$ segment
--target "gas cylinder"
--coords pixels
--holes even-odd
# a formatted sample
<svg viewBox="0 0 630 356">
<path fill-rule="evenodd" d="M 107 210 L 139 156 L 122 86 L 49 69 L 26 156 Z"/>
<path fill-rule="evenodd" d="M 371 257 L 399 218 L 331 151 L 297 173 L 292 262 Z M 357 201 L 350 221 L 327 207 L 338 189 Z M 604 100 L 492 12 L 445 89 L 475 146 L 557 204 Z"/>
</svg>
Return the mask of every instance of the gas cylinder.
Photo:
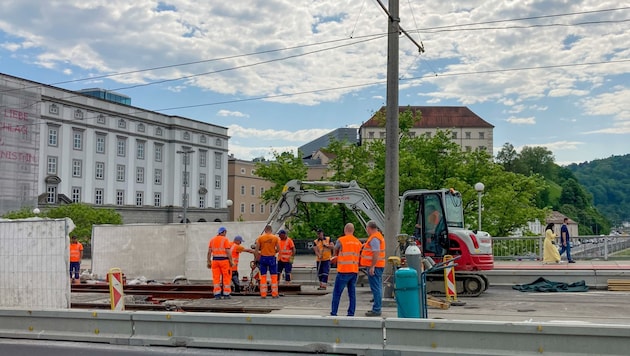
<svg viewBox="0 0 630 356">
<path fill-rule="evenodd" d="M 395 274 L 395 297 L 397 305 L 398 317 L 401 318 L 420 318 L 418 283 L 418 272 L 414 269 L 405 267 L 397 270 Z"/>
</svg>

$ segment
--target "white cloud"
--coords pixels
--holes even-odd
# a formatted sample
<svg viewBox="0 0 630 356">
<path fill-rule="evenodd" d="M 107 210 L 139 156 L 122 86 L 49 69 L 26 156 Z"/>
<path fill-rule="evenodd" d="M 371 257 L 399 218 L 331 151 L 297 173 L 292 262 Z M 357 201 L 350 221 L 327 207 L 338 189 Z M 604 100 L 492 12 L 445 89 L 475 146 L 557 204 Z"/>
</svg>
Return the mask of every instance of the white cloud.
<svg viewBox="0 0 630 356">
<path fill-rule="evenodd" d="M 1 47 L 11 52 L 14 52 L 21 48 L 21 45 L 17 43 L 16 43 L 4 42 L 6 43 L 2 43 L 0 46 Z"/>
<path fill-rule="evenodd" d="M 517 147 L 515 147 L 516 151 L 520 152 L 524 146 L 532 147 L 541 146 L 546 148 L 552 151 L 571 150 L 575 150 L 579 149 L 579 146 L 584 145 L 584 142 L 576 141 L 556 141 L 558 142 L 534 143 L 525 145 Z"/>
<path fill-rule="evenodd" d="M 298 146 L 265 147 L 257 146 L 256 147 L 244 146 L 230 143 L 229 149 L 229 153 L 235 156 L 235 158 L 243 160 L 253 160 L 254 158 L 263 157 L 268 160 L 274 159 L 274 152 L 279 153 L 286 152 L 290 152 L 297 155 L 297 150 Z"/>
<path fill-rule="evenodd" d="M 512 124 L 519 125 L 532 125 L 536 124 L 536 120 L 534 117 L 518 118 L 515 117 L 511 117 L 505 120 L 505 121 Z"/>
<path fill-rule="evenodd" d="M 247 128 L 234 124 L 228 126 L 228 134 L 234 138 L 242 138 L 269 141 L 278 141 L 299 142 L 301 145 L 326 134 L 332 131 L 332 129 L 306 129 L 294 131 L 270 129 L 261 129 Z"/>
<path fill-rule="evenodd" d="M 233 111 L 227 110 L 222 109 L 217 112 L 217 116 L 226 117 L 234 117 L 249 118 L 250 116 L 241 112 L 237 111 Z"/>
</svg>

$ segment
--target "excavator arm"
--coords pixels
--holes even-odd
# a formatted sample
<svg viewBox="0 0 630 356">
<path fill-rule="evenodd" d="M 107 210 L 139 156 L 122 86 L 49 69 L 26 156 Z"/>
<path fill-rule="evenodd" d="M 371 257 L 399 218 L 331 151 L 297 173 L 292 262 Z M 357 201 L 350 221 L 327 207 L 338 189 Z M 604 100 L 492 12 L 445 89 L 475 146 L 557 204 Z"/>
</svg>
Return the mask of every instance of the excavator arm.
<svg viewBox="0 0 630 356">
<path fill-rule="evenodd" d="M 318 181 L 307 181 L 291 180 L 284 186 L 282 196 L 267 220 L 267 224 L 272 226 L 274 232 L 278 231 L 289 217 L 295 216 L 298 211 L 299 202 L 313 203 L 343 204 L 355 214 L 364 227 L 368 220 L 374 220 L 380 229 L 384 229 L 385 218 L 383 213 L 367 190 L 359 187 L 356 181 L 346 182 Z M 306 189 L 306 186 L 329 188 L 324 190 L 310 189 Z"/>
</svg>

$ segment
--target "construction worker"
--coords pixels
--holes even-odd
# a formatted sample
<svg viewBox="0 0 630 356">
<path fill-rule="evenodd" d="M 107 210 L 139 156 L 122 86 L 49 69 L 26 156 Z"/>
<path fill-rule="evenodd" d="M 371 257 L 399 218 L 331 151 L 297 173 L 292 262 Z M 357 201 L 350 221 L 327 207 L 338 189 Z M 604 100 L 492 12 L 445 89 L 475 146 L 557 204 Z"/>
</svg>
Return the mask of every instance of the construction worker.
<svg viewBox="0 0 630 356">
<path fill-rule="evenodd" d="M 313 249 L 316 255 L 317 271 L 319 282 L 319 286 L 318 290 L 325 290 L 327 287 L 331 261 L 332 253 L 334 248 L 334 244 L 332 244 L 329 237 L 324 235 L 324 231 L 320 228 L 316 230 L 317 234 L 317 238 L 314 242 Z"/>
<path fill-rule="evenodd" d="M 280 248 L 278 256 L 278 279 L 280 279 L 283 269 L 285 273 L 285 280 L 288 285 L 291 281 L 291 276 L 292 266 L 294 258 L 296 251 L 295 245 L 293 241 L 287 234 L 285 230 L 281 230 L 278 232 L 280 240 L 279 242 Z"/>
<path fill-rule="evenodd" d="M 373 304 L 372 309 L 366 312 L 366 316 L 380 316 L 382 305 L 382 276 L 385 265 L 385 240 L 375 221 L 371 220 L 366 224 L 366 229 L 369 236 L 361 251 L 359 265 L 367 268 L 369 285 L 373 295 Z"/>
<path fill-rule="evenodd" d="M 238 269 L 239 263 L 240 254 L 243 252 L 254 253 L 254 249 L 247 248 L 241 245 L 244 240 L 240 235 L 234 237 L 231 250 L 233 264 L 231 270 L 232 270 L 231 274 L 232 282 L 234 285 L 234 292 L 240 292 L 240 281 Z"/>
<path fill-rule="evenodd" d="M 261 298 L 266 298 L 267 294 L 267 272 L 269 272 L 271 277 L 271 292 L 272 298 L 278 298 L 278 279 L 276 254 L 280 251 L 279 238 L 272 233 L 272 227 L 268 225 L 264 227 L 264 232 L 256 241 L 255 257 L 259 260 L 260 276 L 260 292 Z"/>
<path fill-rule="evenodd" d="M 231 279 L 231 268 L 234 264 L 232 259 L 231 244 L 228 238 L 226 237 L 227 231 L 225 227 L 220 227 L 216 236 L 210 239 L 208 247 L 207 260 L 207 265 L 212 268 L 213 284 L 213 292 L 215 300 L 226 299 L 230 299 L 231 289 L 230 283 Z"/>
<path fill-rule="evenodd" d="M 83 246 L 78 240 L 77 236 L 73 234 L 71 237 L 71 242 L 69 247 L 70 253 L 70 269 L 69 267 L 70 278 L 72 279 L 72 283 L 80 283 L 80 266 L 83 256 Z"/>
<path fill-rule="evenodd" d="M 347 316 L 354 316 L 356 305 L 356 285 L 359 268 L 359 258 L 362 245 L 360 241 L 353 235 L 355 226 L 351 223 L 347 223 L 344 228 L 344 235 L 338 239 L 334 248 L 334 252 L 337 262 L 337 274 L 334 285 L 331 309 L 331 315 L 336 317 L 343 289 L 348 288 L 349 304 L 347 312 Z"/>
</svg>

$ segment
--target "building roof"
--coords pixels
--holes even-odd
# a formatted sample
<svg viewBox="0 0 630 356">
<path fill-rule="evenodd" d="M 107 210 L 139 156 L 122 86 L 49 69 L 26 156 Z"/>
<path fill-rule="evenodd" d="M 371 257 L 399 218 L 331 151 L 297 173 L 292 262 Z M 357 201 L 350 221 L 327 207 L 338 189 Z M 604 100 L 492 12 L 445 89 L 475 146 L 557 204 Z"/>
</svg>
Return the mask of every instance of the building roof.
<svg viewBox="0 0 630 356">
<path fill-rule="evenodd" d="M 443 106 L 399 106 L 399 112 L 404 113 L 408 108 L 413 112 L 421 111 L 421 119 L 414 124 L 414 128 L 442 128 L 446 129 L 454 127 L 494 128 L 494 126 L 481 118 L 467 107 Z M 382 127 L 383 123 L 376 119 L 376 113 L 367 121 L 361 125 L 361 128 L 366 127 Z M 382 106 L 379 112 L 384 112 L 387 108 Z"/>
<path fill-rule="evenodd" d="M 333 138 L 338 141 L 345 141 L 351 144 L 357 144 L 359 141 L 357 135 L 358 131 L 357 128 L 338 128 L 322 136 L 303 145 L 298 148 L 298 151 L 302 153 L 303 158 L 307 159 L 312 157 L 313 154 L 317 151 L 328 146 Z"/>
</svg>

